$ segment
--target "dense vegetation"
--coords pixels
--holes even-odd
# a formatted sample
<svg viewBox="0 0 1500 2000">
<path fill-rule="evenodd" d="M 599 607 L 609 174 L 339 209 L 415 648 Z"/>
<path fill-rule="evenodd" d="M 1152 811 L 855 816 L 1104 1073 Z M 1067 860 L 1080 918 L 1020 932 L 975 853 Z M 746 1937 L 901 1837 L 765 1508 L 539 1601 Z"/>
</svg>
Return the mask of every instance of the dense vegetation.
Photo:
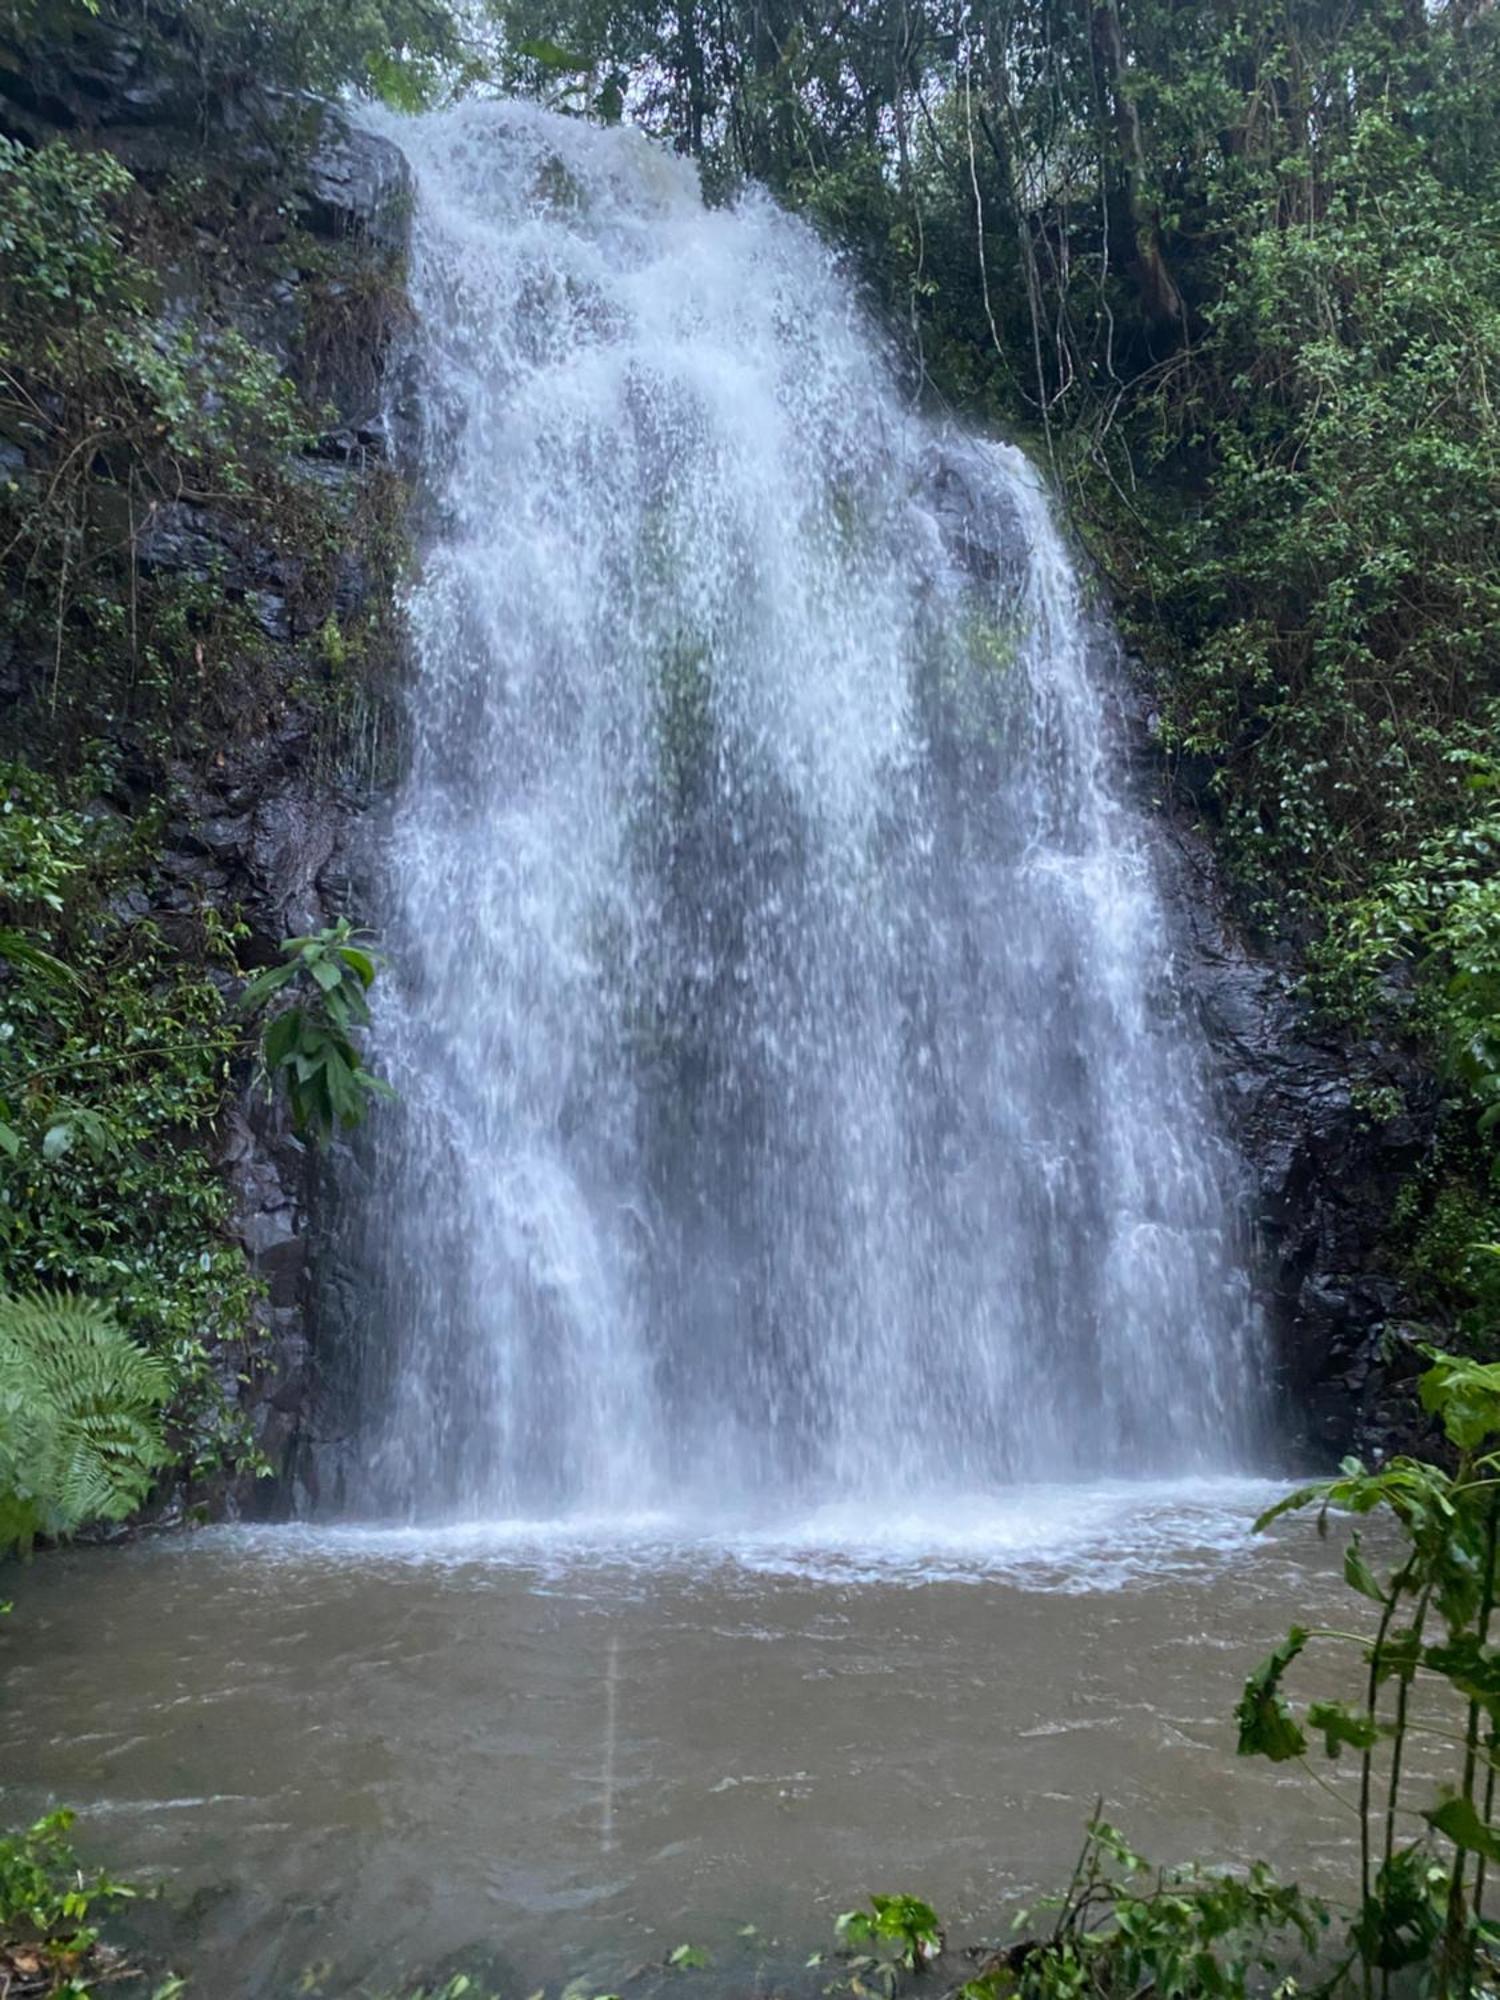
<svg viewBox="0 0 1500 2000">
<path fill-rule="evenodd" d="M 754 173 L 827 222 L 857 254 L 937 392 L 1030 432 L 1055 466 L 1154 674 L 1166 741 L 1216 820 L 1249 909 L 1278 922 L 1370 889 L 1436 831 L 1473 816 L 1466 781 L 1491 748 L 1500 436 L 1491 391 L 1499 341 L 1500 23 L 1487 6 L 1297 0 L 1268 5 L 1090 5 L 1024 0 L 980 7 L 882 0 L 825 10 L 787 0 L 726 8 L 677 7 L 664 40 L 649 13 L 583 0 L 572 17 L 538 11 L 559 46 L 532 43 L 555 68 L 586 61 L 655 124 L 702 152 L 719 182 Z"/>
<path fill-rule="evenodd" d="M 1500 688 L 1500 11 L 1479 0 L 739 0 L 503 0 L 483 26 L 430 0 L 0 0 L 0 676 L 9 760 L 0 771 L 0 1548 L 130 1511 L 161 1468 L 254 1464 L 237 1382 L 252 1367 L 259 1305 L 211 1141 L 257 1059 L 313 1137 L 358 1114 L 373 1087 L 356 1048 L 373 963 L 346 924 L 284 943 L 252 932 L 231 898 L 163 878 L 169 830 L 205 769 L 299 713 L 329 773 L 342 771 L 389 654 L 401 493 L 379 467 L 351 486 L 325 480 L 336 368 L 371 365 L 400 310 L 400 273 L 365 247 L 317 240 L 294 193 L 310 92 L 373 88 L 401 103 L 498 79 L 600 120 L 634 119 L 701 160 L 715 199 L 754 175 L 816 221 L 855 259 L 920 394 L 1024 436 L 1054 474 L 1140 657 L 1176 795 L 1208 822 L 1246 922 L 1297 950 L 1314 1004 L 1361 1033 L 1414 1037 L 1445 1076 L 1449 1102 L 1431 1167 L 1400 1202 L 1391 1245 L 1423 1302 L 1487 1352 L 1499 1322 Z M 1290 1762 L 1323 1745 L 1354 1760 L 1362 1866 L 1339 1974 L 1367 1994 L 1415 1971 L 1446 1994 L 1493 1985 L 1484 1877 L 1500 1863 L 1494 1792 L 1500 1728 L 1494 1613 L 1500 1387 L 1485 1370 L 1434 1361 L 1425 1393 L 1449 1433 L 1444 1464 L 1402 1461 L 1303 1498 L 1393 1517 L 1404 1552 L 1384 1579 L 1351 1547 L 1345 1576 L 1376 1608 L 1351 1697 L 1293 1714 L 1283 1686 L 1309 1635 L 1297 1633 L 1251 1678 L 1240 1714 L 1242 1749 Z M 969 2000 L 1241 1991 L 1323 1933 L 1324 1915 L 1268 1876 L 1154 1878 L 1101 1821 L 1051 1931 L 979 1971 Z M 62 1819 L 0 1843 L 0 1909 L 16 1990 L 81 1991 L 97 1962 L 89 1909 L 125 1892 L 76 1870 Z M 49 78 L 108 67 L 123 47 L 155 83 L 176 136 L 165 160 L 52 116 Z M 1401 1837 L 1401 1753 L 1427 1685 L 1454 1704 L 1455 1783 L 1418 1842 Z M 937 1921 L 912 1898 L 882 1898 L 846 1926 L 846 1941 L 921 1977 Z M 254 177 L 214 156 L 212 108 L 267 87 L 281 95 Z M 292 359 L 237 302 L 289 289 Z M 341 559 L 352 543 L 381 571 L 379 588 L 351 594 Z"/>
</svg>

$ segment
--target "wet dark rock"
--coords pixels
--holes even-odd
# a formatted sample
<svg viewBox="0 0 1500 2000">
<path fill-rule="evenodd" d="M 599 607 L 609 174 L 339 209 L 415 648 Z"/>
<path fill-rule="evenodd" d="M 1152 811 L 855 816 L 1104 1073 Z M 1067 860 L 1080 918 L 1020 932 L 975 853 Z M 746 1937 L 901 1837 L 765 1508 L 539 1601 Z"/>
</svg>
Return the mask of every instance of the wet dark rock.
<svg viewBox="0 0 1500 2000">
<path fill-rule="evenodd" d="M 1226 1124 L 1247 1170 L 1257 1290 L 1271 1338 L 1278 1428 L 1293 1452 L 1323 1462 L 1353 1448 L 1370 1456 L 1406 1445 L 1423 1429 L 1408 1389 L 1416 1363 L 1410 1307 L 1398 1275 L 1385 1268 L 1392 1213 L 1402 1186 L 1432 1156 L 1440 1092 L 1429 1065 L 1412 1049 L 1359 1037 L 1321 1024 L 1301 992 L 1295 962 L 1252 950 L 1231 917 L 1203 837 L 1162 820 L 1160 862 L 1180 982 L 1210 1042 Z"/>
<path fill-rule="evenodd" d="M 319 457 L 338 462 L 345 463 L 355 458 L 361 448 L 354 429 L 346 427 L 324 433 L 317 441 L 316 449 Z"/>
<path fill-rule="evenodd" d="M 150 575 L 167 572 L 199 582 L 228 581 L 231 567 L 237 565 L 239 539 L 233 525 L 209 509 L 170 501 L 154 507 L 140 530 L 137 543 L 137 562 L 143 573 Z"/>
<path fill-rule="evenodd" d="M 239 1232 L 256 1274 L 264 1281 L 271 1307 L 291 1310 L 300 1305 L 308 1255 L 308 1242 L 294 1211 L 288 1208 L 261 1212 L 245 1220 Z"/>
<path fill-rule="evenodd" d="M 403 251 L 408 224 L 411 194 L 410 173 L 403 155 L 393 143 L 357 127 L 335 106 L 320 107 L 318 133 L 300 178 L 299 194 L 306 222 L 316 232 L 335 238 L 355 235 L 394 255 Z"/>
<path fill-rule="evenodd" d="M 245 603 L 260 630 L 269 638 L 281 644 L 289 644 L 294 635 L 293 620 L 286 598 L 275 592 L 263 590 L 252 590 L 245 593 Z"/>
<path fill-rule="evenodd" d="M 196 824 L 185 828 L 182 835 L 183 841 L 199 844 L 210 854 L 236 858 L 244 853 L 249 838 L 250 822 L 246 816 L 211 816 Z"/>
<path fill-rule="evenodd" d="M 341 813 L 337 804 L 293 789 L 264 800 L 253 816 L 245 860 L 249 875 L 265 906 L 279 911 L 281 926 L 288 934 L 318 927 L 323 914 L 318 888 L 320 874 L 334 858 L 341 834 Z"/>
</svg>

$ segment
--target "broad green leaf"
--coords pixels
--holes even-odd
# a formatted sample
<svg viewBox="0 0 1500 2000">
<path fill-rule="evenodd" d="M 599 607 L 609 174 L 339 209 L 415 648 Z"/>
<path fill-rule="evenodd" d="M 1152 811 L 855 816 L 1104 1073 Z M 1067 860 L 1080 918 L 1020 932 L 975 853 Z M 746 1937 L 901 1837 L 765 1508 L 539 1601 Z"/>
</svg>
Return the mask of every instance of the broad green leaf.
<svg viewBox="0 0 1500 2000">
<path fill-rule="evenodd" d="M 297 976 L 298 967 L 294 965 L 285 965 L 268 968 L 257 975 L 247 984 L 241 998 L 241 1006 L 247 1011 L 253 1011 Z"/>
<path fill-rule="evenodd" d="M 296 1046 L 302 1025 L 300 1010 L 293 1008 L 280 1013 L 267 1027 L 263 1042 L 263 1056 L 268 1068 L 275 1069 L 283 1064 Z"/>
<path fill-rule="evenodd" d="M 36 945 L 21 932 L 10 928 L 0 928 L 0 956 L 24 971 L 34 972 L 55 983 L 69 985 L 86 992 L 86 983 L 79 973 L 59 958 Z"/>
<path fill-rule="evenodd" d="M 1276 1763 L 1304 1754 L 1307 1738 L 1295 1721 L 1279 1687 L 1283 1673 L 1306 1645 L 1308 1635 L 1305 1629 L 1294 1625 L 1285 1640 L 1266 1657 L 1248 1678 L 1235 1714 L 1239 1726 L 1238 1755 L 1263 1755 Z"/>
<path fill-rule="evenodd" d="M 1478 1362 L 1426 1349 L 1433 1365 L 1419 1378 L 1419 1392 L 1424 1409 L 1440 1416 L 1449 1439 L 1462 1450 L 1472 1450 L 1489 1438 L 1500 1436 L 1500 1364 Z"/>
<path fill-rule="evenodd" d="M 1325 1501 L 1332 1482 L 1323 1481 L 1296 1488 L 1257 1516 L 1253 1524 L 1253 1533 L 1263 1533 L 1273 1522 L 1291 1512 L 1300 1510 L 1315 1500 Z"/>
<path fill-rule="evenodd" d="M 1387 1595 L 1362 1557 L 1358 1535 L 1353 1535 L 1345 1553 L 1343 1569 L 1346 1583 L 1361 1594 L 1375 1602 L 1384 1605 Z"/>
<path fill-rule="evenodd" d="M 1471 1800 L 1456 1796 L 1446 1800 L 1435 1809 L 1422 1815 L 1432 1827 L 1462 1849 L 1483 1855 L 1490 1861 L 1500 1862 L 1500 1836 L 1493 1827 L 1483 1821 Z"/>
<path fill-rule="evenodd" d="M 1335 1760 L 1345 1746 L 1362 1751 L 1373 1747 L 1379 1741 L 1382 1732 L 1379 1724 L 1367 1714 L 1338 1701 L 1317 1701 L 1308 1705 L 1307 1720 L 1310 1727 L 1323 1733 L 1326 1753 Z"/>
<path fill-rule="evenodd" d="M 356 973 L 362 986 L 367 989 L 372 985 L 376 974 L 376 966 L 373 957 L 366 951 L 350 945 L 343 945 L 338 948 L 338 957 Z"/>
</svg>

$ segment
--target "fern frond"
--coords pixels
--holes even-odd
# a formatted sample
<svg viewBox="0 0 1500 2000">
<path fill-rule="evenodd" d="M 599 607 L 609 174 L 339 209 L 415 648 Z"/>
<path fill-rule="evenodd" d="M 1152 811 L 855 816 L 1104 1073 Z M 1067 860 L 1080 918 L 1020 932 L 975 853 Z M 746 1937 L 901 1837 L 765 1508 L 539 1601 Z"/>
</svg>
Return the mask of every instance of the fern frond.
<svg viewBox="0 0 1500 2000">
<path fill-rule="evenodd" d="M 126 1334 L 103 1304 L 65 1294 L 0 1295 L 0 1549 L 28 1546 L 37 1533 L 62 1537 L 90 1521 L 122 1519 L 143 1502 L 156 1472 L 168 1459 L 159 1416 L 171 1387 L 168 1369 Z"/>
</svg>

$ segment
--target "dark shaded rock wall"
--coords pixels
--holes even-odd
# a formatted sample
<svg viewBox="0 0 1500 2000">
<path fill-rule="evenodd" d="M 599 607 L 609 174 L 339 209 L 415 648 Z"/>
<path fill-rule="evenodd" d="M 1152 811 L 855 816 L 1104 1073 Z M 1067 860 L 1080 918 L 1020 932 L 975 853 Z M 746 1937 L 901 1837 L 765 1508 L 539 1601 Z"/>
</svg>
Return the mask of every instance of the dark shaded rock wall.
<svg viewBox="0 0 1500 2000">
<path fill-rule="evenodd" d="M 1430 1064 L 1411 1048 L 1322 1024 L 1303 993 L 1296 956 L 1253 949 L 1232 914 L 1205 835 L 1192 825 L 1190 811 L 1157 813 L 1158 853 L 1180 983 L 1208 1038 L 1226 1127 L 1246 1166 L 1254 1281 L 1267 1328 L 1273 1414 L 1279 1439 L 1291 1461 L 1323 1468 L 1351 1449 L 1369 1458 L 1413 1443 L 1423 1428 L 1410 1387 L 1418 1366 L 1409 1298 L 1388 1252 L 1393 1209 L 1404 1182 L 1431 1159 L 1440 1091 Z M 1145 729 L 1136 723 L 1142 776 L 1163 790 L 1165 780 Z"/>
<path fill-rule="evenodd" d="M 355 919 L 348 859 L 353 827 L 368 801 L 371 769 L 326 756 L 326 735 L 317 705 L 290 694 L 266 730 L 222 754 L 210 769 L 179 773 L 180 816 L 172 824 L 167 861 L 236 911 L 250 929 L 240 955 L 247 967 L 271 961 L 283 937 L 317 930 L 346 913 Z M 259 1441 L 276 1471 L 286 1475 L 297 1457 L 314 1395 L 313 1328 L 315 1289 L 309 1251 L 317 1233 L 322 1163 L 291 1133 L 285 1109 L 247 1081 L 220 1132 L 220 1160 L 235 1197 L 237 1235 L 266 1288 L 267 1367 L 249 1387 L 257 1403 Z M 331 243 L 355 241 L 396 263 L 404 252 L 407 169 L 396 147 L 356 128 L 333 107 L 320 107 L 317 137 L 299 172 L 305 227 Z M 352 378 L 322 383 L 345 421 L 320 442 L 320 470 L 329 482 L 358 483 L 386 459 L 383 390 L 362 356 Z M 240 558 L 242 583 L 264 628 L 276 639 L 297 639 L 296 578 L 257 564 L 253 551 Z M 379 587 L 351 549 L 340 588 L 360 594 Z M 291 1495 L 274 1486 L 241 1496 L 251 1504 L 284 1505 Z M 198 523 L 190 523 L 176 559 L 191 562 Z M 269 329 L 259 328 L 258 341 L 270 346 Z"/>
<path fill-rule="evenodd" d="M 59 135 L 113 152 L 148 184 L 210 141 L 215 172 L 240 199 L 210 300 L 195 295 L 175 270 L 161 274 L 176 307 L 234 327 L 330 409 L 330 425 L 306 463 L 306 476 L 353 503 L 381 480 L 386 515 L 401 503 L 387 448 L 385 372 L 398 328 L 386 323 L 347 344 L 309 351 L 299 289 L 308 277 L 282 243 L 313 244 L 323 297 L 361 299 L 380 285 L 400 295 L 409 208 L 408 174 L 400 151 L 328 104 L 241 88 L 232 93 L 159 69 L 159 48 L 91 28 L 76 44 L 0 70 L 0 132 L 33 146 Z M 167 780 L 139 765 L 140 803 L 167 806 L 166 830 L 151 871 L 130 895 L 130 911 L 191 952 L 206 905 L 245 927 L 236 953 L 247 970 L 274 960 L 282 939 L 354 915 L 347 859 L 353 824 L 365 807 L 380 757 L 365 745 L 357 755 L 331 724 L 311 660 L 327 603 L 310 603 L 297 557 L 262 547 L 231 508 L 185 501 L 158 505 L 139 531 L 135 556 L 142 576 L 193 579 L 245 607 L 268 646 L 249 671 L 241 723 L 212 753 L 175 763 Z M 310 1245 L 315 1231 L 320 1167 L 245 1065 L 211 1143 L 233 1198 L 232 1232 L 264 1286 L 260 1340 L 247 1379 L 233 1391 L 250 1404 L 256 1436 L 272 1467 L 282 1472 L 295 1456 L 312 1394 Z M 341 617 L 391 590 L 393 580 L 354 532 L 338 557 L 335 608 Z M 275 1484 L 249 1481 L 216 1501 L 253 1508 L 283 1504 Z M 237 263 L 234 230 L 253 240 L 255 255 Z M 133 745 L 117 745 L 129 771 Z"/>
</svg>

